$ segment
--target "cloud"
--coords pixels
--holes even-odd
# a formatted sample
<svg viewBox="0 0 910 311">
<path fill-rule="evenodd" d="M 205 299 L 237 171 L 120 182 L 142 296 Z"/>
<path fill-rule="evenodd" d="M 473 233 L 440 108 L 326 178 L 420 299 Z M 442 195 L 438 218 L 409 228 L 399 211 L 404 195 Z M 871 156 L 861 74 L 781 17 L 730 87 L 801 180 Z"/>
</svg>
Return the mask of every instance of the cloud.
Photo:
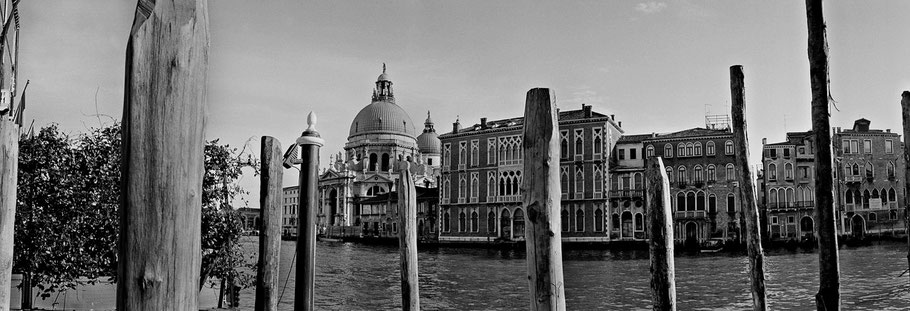
<svg viewBox="0 0 910 311">
<path fill-rule="evenodd" d="M 635 10 L 648 14 L 658 13 L 667 7 L 667 3 L 663 2 L 649 1 L 651 2 L 646 2 L 640 3 L 636 5 Z"/>
</svg>

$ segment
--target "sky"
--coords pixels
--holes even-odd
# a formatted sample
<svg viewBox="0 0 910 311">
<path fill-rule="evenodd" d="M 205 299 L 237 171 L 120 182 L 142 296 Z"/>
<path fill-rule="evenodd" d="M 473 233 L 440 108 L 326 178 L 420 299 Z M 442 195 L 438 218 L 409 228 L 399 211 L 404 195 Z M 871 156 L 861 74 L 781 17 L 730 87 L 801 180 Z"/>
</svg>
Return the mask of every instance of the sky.
<svg viewBox="0 0 910 311">
<path fill-rule="evenodd" d="M 326 142 L 321 153 L 324 164 L 330 155 L 342 150 L 355 114 L 370 102 L 373 85 L 385 62 L 395 89 L 396 101 L 419 126 L 429 110 L 440 134 L 450 131 L 457 116 L 463 125 L 522 115 L 528 89 L 550 87 L 561 110 L 580 109 L 583 102 L 602 114 L 615 114 L 628 134 L 676 131 L 705 125 L 705 114 L 730 114 L 729 66 L 744 65 L 750 162 L 759 163 L 762 137 L 772 142 L 784 141 L 786 132 L 811 129 L 805 2 L 788 0 L 760 1 L 553 1 L 531 2 L 470 0 L 462 1 L 262 1 L 210 0 L 210 54 L 206 137 L 238 147 L 246 145 L 258 155 L 261 135 L 275 136 L 287 147 L 306 127 L 306 115 L 311 111 L 318 115 L 317 128 Z M 76 1 L 21 1 L 20 80 L 30 80 L 25 120 L 41 127 L 55 122 L 66 132 L 79 133 L 122 118 L 126 44 L 136 5 L 135 1 L 84 0 Z M 910 0 L 841 0 L 825 2 L 831 89 L 837 108 L 832 110 L 831 125 L 849 128 L 859 117 L 872 120 L 872 127 L 901 132 L 900 93 L 910 89 Z M 248 173 L 241 182 L 251 193 L 246 198 L 251 206 L 258 206 L 258 178 Z M 297 171 L 285 171 L 284 185 L 296 185 Z"/>
</svg>

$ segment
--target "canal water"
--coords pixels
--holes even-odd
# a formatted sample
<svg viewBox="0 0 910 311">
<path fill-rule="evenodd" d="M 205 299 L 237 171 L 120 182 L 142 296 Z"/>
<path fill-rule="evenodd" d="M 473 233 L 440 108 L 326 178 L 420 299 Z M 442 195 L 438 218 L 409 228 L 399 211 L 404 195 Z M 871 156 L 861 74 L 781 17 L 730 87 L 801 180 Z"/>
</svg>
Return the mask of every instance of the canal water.
<svg viewBox="0 0 910 311">
<path fill-rule="evenodd" d="M 442 248 L 418 252 L 421 307 L 425 310 L 524 310 L 528 307 L 526 269 L 523 251 L 456 248 Z M 397 247 L 339 243 L 317 242 L 316 266 L 316 307 L 320 310 L 400 310 L 399 255 Z M 564 253 L 564 271 L 567 308 L 571 310 L 650 310 L 648 251 L 572 250 Z M 840 251 L 841 285 L 843 310 L 904 310 L 910 306 L 910 288 L 907 275 L 899 276 L 906 266 L 906 244 L 889 243 L 855 248 L 844 247 Z M 676 260 L 676 281 L 679 310 L 742 310 L 751 308 L 751 297 L 749 293 L 748 260 L 744 255 L 718 254 L 677 255 Z M 769 251 L 766 257 L 767 288 L 770 307 L 775 310 L 809 310 L 815 308 L 813 297 L 817 290 L 818 257 L 813 251 Z M 279 306 L 279 310 L 293 310 L 294 280 L 294 242 L 286 241 L 282 243 L 280 282 L 288 284 Z M 241 292 L 242 309 L 252 309 L 255 295 L 251 288 Z M 257 252 L 255 236 L 244 240 L 251 255 Z"/>
</svg>

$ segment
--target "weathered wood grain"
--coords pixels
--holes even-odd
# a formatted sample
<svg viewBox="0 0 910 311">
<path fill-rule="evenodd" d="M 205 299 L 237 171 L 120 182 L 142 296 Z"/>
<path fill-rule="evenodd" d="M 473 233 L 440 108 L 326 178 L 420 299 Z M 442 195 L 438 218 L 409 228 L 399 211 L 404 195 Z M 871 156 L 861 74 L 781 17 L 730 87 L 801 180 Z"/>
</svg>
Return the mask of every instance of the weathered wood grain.
<svg viewBox="0 0 910 311">
<path fill-rule="evenodd" d="M 650 284 L 652 300 L 652 309 L 658 311 L 675 311 L 677 306 L 676 299 L 674 249 L 674 242 L 673 219 L 670 202 L 669 182 L 662 159 L 658 157 L 652 157 L 647 159 L 646 175 L 647 206 L 650 235 L 649 247 L 650 257 L 650 269 L 651 279 Z"/>
<path fill-rule="evenodd" d="M 525 226 L 526 250 L 530 297 L 530 311 L 555 310 L 566 310 L 562 259 L 560 211 L 561 205 L 561 194 L 559 174 L 560 164 L 557 110 L 547 88 L 534 88 L 527 93 L 524 117 L 525 123 L 523 127 L 523 148 L 524 156 L 522 188 L 522 205 L 526 208 L 527 219 Z"/>
<path fill-rule="evenodd" d="M 201 204 L 208 50 L 209 44 L 207 0 L 183 0 L 161 1 L 139 0 L 127 45 L 123 129 L 122 201 L 120 212 L 120 225 L 117 306 L 118 310 L 198 310 L 197 298 L 201 259 Z"/>
<path fill-rule="evenodd" d="M 280 142 L 272 136 L 262 136 L 261 143 L 260 208 L 259 261 L 257 274 L 255 311 L 277 311 L 279 289 L 279 268 L 281 237 L 282 213 L 282 197 L 283 193 L 282 184 L 283 177 L 282 154 Z"/>
<path fill-rule="evenodd" d="M 6 115 L 0 116 L 0 289 L 9 289 L 11 285 L 14 238 L 14 227 L 16 211 L 17 193 L 18 163 L 19 146 L 18 141 L 19 126 Z M 0 309 L 5 309 L 10 304 L 11 294 L 9 290 L 0 290 Z"/>
<path fill-rule="evenodd" d="M 904 185 L 905 189 L 904 193 L 906 194 L 910 193 L 910 178 L 910 165 L 910 142 L 908 142 L 908 137 L 910 137 L 910 91 L 903 91 L 901 102 L 902 113 L 903 135 L 904 139 L 903 148 L 903 157 L 905 165 L 905 176 Z M 908 269 L 910 269 L 910 198 L 906 195 L 904 196 L 905 202 L 905 229 L 907 233 L 908 253 L 907 255 Z M 910 273 L 908 273 L 908 277 L 910 277 Z"/>
<path fill-rule="evenodd" d="M 399 171 L 399 178 L 397 182 L 400 231 L 399 232 L 400 265 L 402 300 L 402 311 L 420 311 L 418 274 L 417 241 L 417 195 L 414 182 L 411 177 L 410 169 L 406 168 Z"/>
<path fill-rule="evenodd" d="M 822 0 L 806 0 L 806 5 L 808 32 L 808 52 L 812 98 L 811 105 L 812 125 L 815 141 L 815 169 L 816 215 L 819 252 L 819 290 L 816 296 L 817 310 L 840 310 L 839 269 L 838 248 L 836 226 L 836 214 L 833 195 L 833 182 L 832 159 L 829 112 L 829 97 L 828 50 L 822 4 Z"/>
<path fill-rule="evenodd" d="M 734 150 L 739 151 L 734 159 L 738 179 L 740 183 L 742 214 L 744 216 L 747 242 L 747 251 L 749 259 L 752 297 L 754 310 L 767 310 L 767 296 L 765 287 L 764 256 L 761 241 L 761 235 L 759 221 L 759 212 L 756 200 L 753 176 L 749 164 L 749 155 L 745 101 L 744 78 L 743 67 L 740 65 L 730 66 L 730 74 L 732 105 L 732 114 Z"/>
</svg>

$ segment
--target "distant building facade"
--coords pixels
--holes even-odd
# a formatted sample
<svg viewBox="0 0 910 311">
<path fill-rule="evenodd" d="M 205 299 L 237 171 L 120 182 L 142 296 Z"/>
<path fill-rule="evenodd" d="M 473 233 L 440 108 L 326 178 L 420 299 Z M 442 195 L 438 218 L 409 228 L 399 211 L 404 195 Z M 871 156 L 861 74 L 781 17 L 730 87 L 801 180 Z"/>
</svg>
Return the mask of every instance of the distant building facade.
<svg viewBox="0 0 910 311">
<path fill-rule="evenodd" d="M 398 192 L 394 191 L 381 194 L 377 196 L 364 198 L 358 202 L 361 220 L 363 224 L 361 233 L 365 236 L 378 237 L 398 237 L 400 228 L 399 217 Z M 418 239 L 422 241 L 436 240 L 438 229 L 436 225 L 439 208 L 439 197 L 437 188 L 415 187 L 417 198 L 417 217 L 416 222 Z"/>
<path fill-rule="evenodd" d="M 663 157 L 670 186 L 674 216 L 674 236 L 677 242 L 690 241 L 700 242 L 713 237 L 729 239 L 741 239 L 741 229 L 740 184 L 736 175 L 735 158 L 741 154 L 734 147 L 732 132 L 727 128 L 694 128 L 677 132 L 656 135 L 643 141 L 646 157 L 658 156 Z"/>
<path fill-rule="evenodd" d="M 812 239 L 815 229 L 815 152 L 814 131 L 786 133 L 786 141 L 775 143 L 768 143 L 763 138 L 762 159 L 762 187 L 764 202 L 762 211 L 765 229 L 768 239 L 773 240 Z"/>
<path fill-rule="evenodd" d="M 440 135 L 442 146 L 442 169 L 440 183 L 440 204 L 439 229 L 441 242 L 483 242 L 497 240 L 520 241 L 524 239 L 525 213 L 522 207 L 520 187 L 523 176 L 522 132 L 524 121 L 522 117 L 487 122 L 483 117 L 480 123 L 463 129 L 456 120 L 452 132 Z M 621 128 L 611 117 L 592 111 L 591 106 L 583 105 L 581 110 L 559 111 L 560 167 L 560 178 L 562 193 L 560 217 L 563 242 L 598 242 L 609 241 L 609 213 L 607 199 L 610 151 L 622 134 Z"/>
<path fill-rule="evenodd" d="M 610 220 L 609 224 L 610 240 L 643 240 L 647 238 L 647 211 L 645 202 L 645 174 L 644 170 L 646 154 L 643 141 L 657 136 L 650 134 L 641 135 L 623 135 L 617 142 L 611 156 L 609 198 L 608 216 Z"/>
<path fill-rule="evenodd" d="M 871 121 L 864 119 L 855 120 L 852 129 L 844 130 L 837 128 L 832 139 L 835 152 L 835 164 L 837 180 L 836 187 L 840 207 L 842 233 L 859 237 L 869 234 L 888 234 L 905 229 L 905 213 L 903 208 L 904 196 L 904 181 L 905 164 L 903 160 L 903 147 L 899 135 L 888 130 L 870 129 Z"/>
</svg>

